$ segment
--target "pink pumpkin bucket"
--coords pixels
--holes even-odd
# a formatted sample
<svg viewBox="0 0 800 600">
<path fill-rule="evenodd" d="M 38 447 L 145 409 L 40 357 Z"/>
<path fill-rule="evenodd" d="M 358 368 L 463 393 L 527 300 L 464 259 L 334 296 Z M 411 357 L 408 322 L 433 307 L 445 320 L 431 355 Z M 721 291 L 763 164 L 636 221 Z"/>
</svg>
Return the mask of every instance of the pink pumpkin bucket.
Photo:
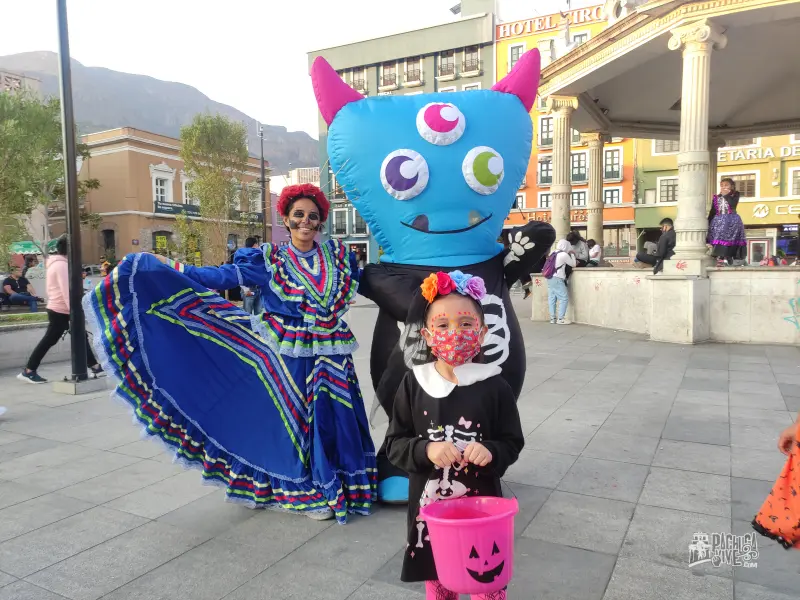
<svg viewBox="0 0 800 600">
<path fill-rule="evenodd" d="M 501 590 L 510 582 L 513 573 L 514 539 L 514 517 L 519 511 L 518 500 L 495 497 L 464 497 L 456 499 L 436 502 L 420 508 L 420 516 L 427 524 L 435 563 L 439 580 L 444 587 L 459 594 L 483 594 Z"/>
</svg>

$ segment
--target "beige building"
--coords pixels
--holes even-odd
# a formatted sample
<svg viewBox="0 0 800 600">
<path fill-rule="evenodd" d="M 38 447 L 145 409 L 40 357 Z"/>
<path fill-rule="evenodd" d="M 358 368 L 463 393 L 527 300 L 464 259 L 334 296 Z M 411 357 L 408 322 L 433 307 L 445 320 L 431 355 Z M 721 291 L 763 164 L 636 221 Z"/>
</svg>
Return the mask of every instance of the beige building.
<svg viewBox="0 0 800 600">
<path fill-rule="evenodd" d="M 39 79 L 22 74 L 0 69 L 0 93 L 18 91 L 23 89 L 27 89 L 37 95 L 41 95 L 41 83 Z"/>
<path fill-rule="evenodd" d="M 101 215 L 102 221 L 98 229 L 83 233 L 83 263 L 95 263 L 104 255 L 112 255 L 119 259 L 127 253 L 163 249 L 163 245 L 178 242 L 174 218 L 184 212 L 191 218 L 200 219 L 198 203 L 189 197 L 187 185 L 191 180 L 184 170 L 179 154 L 179 140 L 130 127 L 126 127 L 85 135 L 81 140 L 90 147 L 91 157 L 81 164 L 79 179 L 97 178 L 101 188 L 89 192 L 85 201 L 86 211 Z M 259 195 L 254 206 L 233 206 L 228 239 L 228 247 L 241 247 L 248 236 L 264 237 L 263 209 Z M 260 177 L 260 160 L 250 156 L 248 169 L 243 179 L 243 183 L 258 186 Z M 267 238 L 271 240 L 271 222 L 267 222 Z M 267 197 L 269 197 L 269 179 L 267 179 Z"/>
</svg>

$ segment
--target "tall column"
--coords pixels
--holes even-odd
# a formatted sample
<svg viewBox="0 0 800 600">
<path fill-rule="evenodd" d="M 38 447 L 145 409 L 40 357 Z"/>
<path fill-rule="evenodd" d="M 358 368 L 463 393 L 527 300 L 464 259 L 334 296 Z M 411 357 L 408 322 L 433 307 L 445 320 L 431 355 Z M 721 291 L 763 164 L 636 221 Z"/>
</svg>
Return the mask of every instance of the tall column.
<svg viewBox="0 0 800 600">
<path fill-rule="evenodd" d="M 672 50 L 682 50 L 683 61 L 681 106 L 680 151 L 678 157 L 679 176 L 677 221 L 675 225 L 677 239 L 675 260 L 697 261 L 683 269 L 688 276 L 701 274 L 706 255 L 707 213 L 705 209 L 708 196 L 709 159 L 708 138 L 710 66 L 712 50 L 725 48 L 727 40 L 720 27 L 707 19 L 674 29 L 668 47 Z"/>
<path fill-rule="evenodd" d="M 604 169 L 604 144 L 611 138 L 601 133 L 590 133 L 582 135 L 583 142 L 589 145 L 588 198 L 587 239 L 594 239 L 602 248 L 604 244 L 603 235 L 603 216 L 604 202 L 603 191 Z"/>
<path fill-rule="evenodd" d="M 565 238 L 570 228 L 571 178 L 571 115 L 578 106 L 578 99 L 573 97 L 551 96 L 547 98 L 548 112 L 553 115 L 553 138 L 551 200 L 551 223 L 555 229 L 556 235 L 556 242 Z"/>
<path fill-rule="evenodd" d="M 726 144 L 722 138 L 709 136 L 708 142 L 710 159 L 709 164 L 708 187 L 706 211 L 710 210 L 712 196 L 718 192 L 718 150 Z"/>
</svg>

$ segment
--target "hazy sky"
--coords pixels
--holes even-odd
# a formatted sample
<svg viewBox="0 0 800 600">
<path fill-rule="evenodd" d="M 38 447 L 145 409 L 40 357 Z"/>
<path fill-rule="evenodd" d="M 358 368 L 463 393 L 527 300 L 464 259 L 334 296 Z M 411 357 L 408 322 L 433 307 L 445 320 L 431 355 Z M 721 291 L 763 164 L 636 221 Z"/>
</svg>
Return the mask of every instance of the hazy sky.
<svg viewBox="0 0 800 600">
<path fill-rule="evenodd" d="M 68 0 L 71 55 L 84 64 L 189 84 L 215 100 L 232 106 L 265 123 L 285 126 L 290 130 L 303 130 L 317 138 L 316 106 L 308 75 L 306 52 L 456 19 L 449 10 L 458 0 L 291 0 Z M 57 50 L 56 0 L 0 0 L 0 56 L 28 51 Z M 566 6 L 567 0 L 500 0 L 501 18 L 511 20 L 555 12 Z M 600 4 L 602 0 L 572 0 L 572 7 Z"/>
</svg>

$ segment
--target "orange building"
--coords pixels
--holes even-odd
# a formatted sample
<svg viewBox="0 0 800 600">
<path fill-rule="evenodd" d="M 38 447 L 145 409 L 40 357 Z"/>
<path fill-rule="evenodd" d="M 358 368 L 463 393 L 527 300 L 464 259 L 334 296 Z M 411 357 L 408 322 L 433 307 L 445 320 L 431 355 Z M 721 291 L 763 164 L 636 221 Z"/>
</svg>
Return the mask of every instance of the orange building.
<svg viewBox="0 0 800 600">
<path fill-rule="evenodd" d="M 540 50 L 543 68 L 603 30 L 607 25 L 600 6 L 585 8 L 506 23 L 496 25 L 496 76 L 498 80 L 505 76 L 524 52 L 535 47 Z M 612 138 L 605 140 L 603 151 L 603 220 L 604 254 L 607 258 L 617 257 L 627 259 L 636 246 L 636 235 L 634 215 L 635 145 L 632 139 Z M 551 205 L 553 118 L 548 112 L 546 98 L 539 98 L 531 114 L 534 133 L 533 147 L 526 177 L 517 195 L 517 202 L 505 221 L 508 228 L 533 220 L 551 221 Z M 573 130 L 571 157 L 572 196 L 570 216 L 571 226 L 585 235 L 589 194 L 588 186 L 590 154 L 586 138 Z"/>
</svg>

